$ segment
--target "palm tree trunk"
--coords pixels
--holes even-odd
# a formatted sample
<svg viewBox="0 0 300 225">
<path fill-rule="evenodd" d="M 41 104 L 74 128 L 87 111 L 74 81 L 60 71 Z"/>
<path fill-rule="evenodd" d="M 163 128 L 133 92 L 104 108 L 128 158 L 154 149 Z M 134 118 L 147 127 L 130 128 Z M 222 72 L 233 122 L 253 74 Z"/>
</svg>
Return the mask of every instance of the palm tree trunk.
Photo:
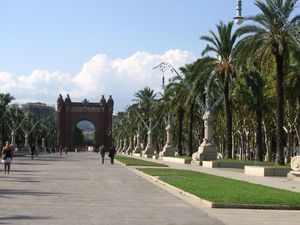
<svg viewBox="0 0 300 225">
<path fill-rule="evenodd" d="M 189 156 L 192 156 L 193 152 L 193 131 L 194 115 L 194 107 L 195 105 L 193 101 L 190 105 L 189 120 L 189 127 L 188 144 L 189 152 Z"/>
<path fill-rule="evenodd" d="M 284 79 L 283 66 L 284 58 L 283 60 L 283 55 L 278 54 L 274 57 L 276 57 L 277 75 L 276 88 L 276 92 L 277 96 L 276 97 L 276 103 L 277 121 L 277 125 L 276 134 L 277 138 L 276 143 L 276 154 L 275 163 L 280 165 L 284 165 L 284 131 L 283 127 L 284 123 Z"/>
<path fill-rule="evenodd" d="M 262 115 L 261 104 L 259 101 L 256 106 L 256 160 L 261 161 L 263 161 L 263 140 L 262 123 Z"/>
<path fill-rule="evenodd" d="M 231 159 L 232 157 L 232 114 L 230 102 L 229 97 L 229 83 L 228 72 L 225 72 L 225 80 L 224 93 L 224 106 L 225 114 L 226 132 L 226 153 L 225 157 Z"/>
<path fill-rule="evenodd" d="M 181 157 L 183 155 L 182 148 L 182 144 L 183 128 L 183 122 L 184 110 L 182 106 L 179 106 L 177 113 L 178 115 L 178 153 Z"/>
</svg>

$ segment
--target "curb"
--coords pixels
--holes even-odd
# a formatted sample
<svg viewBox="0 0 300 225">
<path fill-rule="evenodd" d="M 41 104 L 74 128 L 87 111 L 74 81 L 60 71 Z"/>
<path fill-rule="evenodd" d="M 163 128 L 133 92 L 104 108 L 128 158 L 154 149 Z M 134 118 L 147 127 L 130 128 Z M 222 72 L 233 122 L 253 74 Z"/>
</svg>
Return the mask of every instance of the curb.
<svg viewBox="0 0 300 225">
<path fill-rule="evenodd" d="M 153 184 L 166 191 L 185 201 L 194 206 L 198 208 L 204 207 L 213 208 L 213 203 L 209 201 L 202 199 L 196 196 L 186 192 L 182 190 L 164 182 L 155 177 L 152 176 L 144 173 L 134 168 L 129 168 L 129 170 L 130 170 L 141 177 L 147 180 Z"/>
</svg>

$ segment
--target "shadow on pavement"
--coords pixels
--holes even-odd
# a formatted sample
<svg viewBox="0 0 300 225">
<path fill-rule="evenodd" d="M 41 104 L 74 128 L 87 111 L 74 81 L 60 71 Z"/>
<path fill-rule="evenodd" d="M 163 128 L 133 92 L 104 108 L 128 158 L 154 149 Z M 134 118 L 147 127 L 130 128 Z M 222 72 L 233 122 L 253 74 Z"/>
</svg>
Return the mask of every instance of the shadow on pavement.
<svg viewBox="0 0 300 225">
<path fill-rule="evenodd" d="M 12 168 L 11 173 L 17 172 L 18 173 L 28 173 L 26 172 L 30 173 L 35 172 L 40 172 L 42 171 L 32 170 L 17 170 L 13 169 Z"/>
<path fill-rule="evenodd" d="M 0 189 L 0 197 L 1 197 L 5 196 L 4 197 L 8 195 L 21 195 L 25 196 L 23 195 L 32 196 L 42 196 L 53 195 L 57 195 L 61 193 L 49 192 L 43 192 L 35 191 L 21 190 L 5 189 Z"/>
<path fill-rule="evenodd" d="M 3 220 L 1 221 L 6 220 L 26 220 L 41 219 L 50 219 L 50 217 L 40 216 L 35 216 L 19 215 L 14 215 L 16 216 L 11 216 L 1 217 L 0 215 L 0 221 Z M 4 223 L 0 223 L 1 224 L 6 224 Z"/>
<path fill-rule="evenodd" d="M 32 161 L 30 162 L 13 162 L 14 165 L 48 165 L 50 164 L 42 163 L 37 163 Z"/>
<path fill-rule="evenodd" d="M 33 180 L 16 180 L 13 182 L 27 183 L 38 183 L 41 181 Z"/>
</svg>

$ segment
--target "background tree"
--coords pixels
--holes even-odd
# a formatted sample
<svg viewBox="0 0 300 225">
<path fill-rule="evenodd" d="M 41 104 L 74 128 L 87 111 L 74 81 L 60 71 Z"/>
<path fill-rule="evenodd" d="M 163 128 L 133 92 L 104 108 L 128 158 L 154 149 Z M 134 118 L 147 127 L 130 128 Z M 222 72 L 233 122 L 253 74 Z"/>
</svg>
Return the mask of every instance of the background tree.
<svg viewBox="0 0 300 225">
<path fill-rule="evenodd" d="M 292 0 L 277 0 L 272 2 L 282 14 L 284 18 L 278 16 L 278 14 L 269 1 L 260 1 L 256 0 L 255 2 L 256 6 L 260 9 L 261 13 L 255 16 L 247 18 L 249 20 L 254 22 L 256 24 L 247 25 L 242 27 L 237 31 L 239 35 L 246 35 L 242 40 L 244 47 L 240 50 L 246 55 L 255 55 L 261 58 L 265 64 L 269 63 L 273 60 L 275 61 L 276 71 L 276 113 L 277 117 L 276 148 L 277 146 L 276 155 L 276 164 L 284 164 L 284 132 L 283 128 L 284 124 L 284 77 L 287 68 L 285 64 L 288 56 L 289 49 L 294 45 L 282 19 L 288 20 L 294 10 L 296 1 Z M 291 20 L 291 24 L 295 24 L 300 18 L 296 16 Z"/>
</svg>

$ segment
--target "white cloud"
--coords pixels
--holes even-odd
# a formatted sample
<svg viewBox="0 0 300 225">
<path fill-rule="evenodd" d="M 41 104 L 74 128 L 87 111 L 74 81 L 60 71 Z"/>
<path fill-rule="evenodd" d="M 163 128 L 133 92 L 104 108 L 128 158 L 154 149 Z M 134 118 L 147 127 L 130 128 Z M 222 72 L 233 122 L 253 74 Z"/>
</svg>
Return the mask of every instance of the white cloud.
<svg viewBox="0 0 300 225">
<path fill-rule="evenodd" d="M 170 50 L 162 54 L 153 54 L 146 52 L 139 51 L 126 58 L 110 59 L 104 54 L 99 54 L 93 57 L 87 62 L 83 66 L 80 72 L 74 76 L 58 71 L 54 72 L 50 72 L 46 70 L 37 69 L 28 75 L 19 76 L 6 72 L 0 72 L 0 92 L 10 93 L 15 97 L 17 102 L 38 101 L 55 104 L 57 98 L 59 93 L 65 95 L 70 94 L 72 101 L 80 101 L 86 98 L 92 101 L 99 101 L 102 95 L 113 95 L 115 103 L 115 111 L 122 110 L 132 100 L 135 93 L 146 86 L 150 86 L 153 90 L 159 90 L 161 86 L 161 81 L 162 75 L 161 71 L 152 69 L 162 62 L 168 62 L 176 68 L 192 62 L 196 60 L 195 56 L 191 52 L 180 50 Z M 166 80 L 173 74 L 165 73 Z"/>
</svg>

